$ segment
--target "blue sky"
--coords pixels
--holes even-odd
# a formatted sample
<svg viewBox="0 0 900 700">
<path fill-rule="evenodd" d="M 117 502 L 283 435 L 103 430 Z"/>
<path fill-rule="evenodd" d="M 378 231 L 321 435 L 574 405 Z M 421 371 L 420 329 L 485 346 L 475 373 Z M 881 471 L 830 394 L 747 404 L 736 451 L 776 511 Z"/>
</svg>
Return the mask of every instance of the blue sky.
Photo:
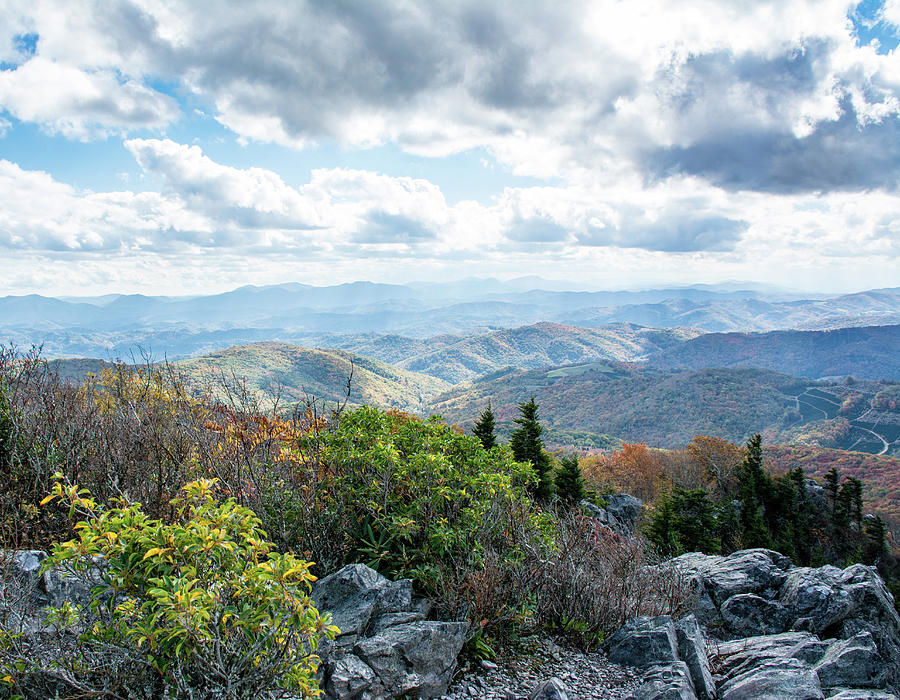
<svg viewBox="0 0 900 700">
<path fill-rule="evenodd" d="M 807 289 L 841 291 L 900 284 L 900 197 L 900 0 L 736 2 L 685 0 L 562 2 L 390 2 L 204 3 L 135 1 L 0 3 L 0 253 L 5 261 L 0 294 L 195 293 L 286 281 L 326 284 L 361 279 L 388 281 L 538 274 L 602 289 L 742 279 Z"/>
</svg>

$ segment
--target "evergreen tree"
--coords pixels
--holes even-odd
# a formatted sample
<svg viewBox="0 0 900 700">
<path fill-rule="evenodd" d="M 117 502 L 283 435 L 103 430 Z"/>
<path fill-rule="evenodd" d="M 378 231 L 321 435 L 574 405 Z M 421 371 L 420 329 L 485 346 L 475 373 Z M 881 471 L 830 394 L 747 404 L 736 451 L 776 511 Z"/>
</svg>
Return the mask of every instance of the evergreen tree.
<svg viewBox="0 0 900 700">
<path fill-rule="evenodd" d="M 670 493 L 665 491 L 659 498 L 645 531 L 646 536 L 663 551 L 670 554 L 689 552 L 717 553 L 721 549 L 717 534 L 716 508 L 705 489 L 686 489 L 677 487 Z"/>
<path fill-rule="evenodd" d="M 788 476 L 793 483 L 795 491 L 795 504 L 796 515 L 794 523 L 794 553 L 798 563 L 805 566 L 809 566 L 811 562 L 812 531 L 810 505 L 806 487 L 806 478 L 802 467 L 798 467 L 789 471 Z"/>
<path fill-rule="evenodd" d="M 706 489 L 692 489 L 675 488 L 672 497 L 673 525 L 681 552 L 692 552 L 717 553 L 721 547 L 716 535 L 717 526 L 715 508 Z"/>
<path fill-rule="evenodd" d="M 664 492 L 660 496 L 644 530 L 646 537 L 666 555 L 677 555 L 681 552 L 675 528 L 673 504 L 671 494 Z"/>
<path fill-rule="evenodd" d="M 825 492 L 830 504 L 830 511 L 833 519 L 836 514 L 840 478 L 837 468 L 833 467 L 824 475 L 825 487 Z"/>
<path fill-rule="evenodd" d="M 854 477 L 848 478 L 850 497 L 850 501 L 849 514 L 851 519 L 856 525 L 857 532 L 862 532 L 862 525 L 863 513 L 862 515 L 863 499 L 862 495 L 863 489 L 863 485 L 862 481 Z"/>
<path fill-rule="evenodd" d="M 849 527 L 854 498 L 853 487 L 850 481 L 846 480 L 841 485 L 838 491 L 834 513 L 833 522 L 838 531 L 845 536 Z"/>
<path fill-rule="evenodd" d="M 516 461 L 531 464 L 537 475 L 538 481 L 532 490 L 534 496 L 539 500 L 548 500 L 552 493 L 551 470 L 550 460 L 544 451 L 541 436 L 543 429 L 538 420 L 538 407 L 533 397 L 527 402 L 519 403 L 520 415 L 514 422 L 520 426 L 511 434 L 510 445 Z"/>
<path fill-rule="evenodd" d="M 757 433 L 748 440 L 745 450 L 745 456 L 739 471 L 739 477 L 741 508 L 740 515 L 742 545 L 748 548 L 771 547 L 771 538 L 763 518 L 763 510 L 769 478 L 762 467 L 761 435 Z"/>
<path fill-rule="evenodd" d="M 880 516 L 867 516 L 865 526 L 865 537 L 862 552 L 862 556 L 864 563 L 871 565 L 878 564 L 889 552 L 886 540 L 887 528 Z"/>
<path fill-rule="evenodd" d="M 495 426 L 494 415 L 492 411 L 491 403 L 489 400 L 487 408 L 479 417 L 472 430 L 473 435 L 479 438 L 484 449 L 488 450 L 496 445 L 496 437 L 494 432 Z"/>
<path fill-rule="evenodd" d="M 720 551 L 725 554 L 733 552 L 741 548 L 741 525 L 739 515 L 740 502 L 736 500 L 727 500 L 718 504 L 716 515 L 716 535 L 720 545 Z"/>
<path fill-rule="evenodd" d="M 555 479 L 556 492 L 560 500 L 570 505 L 579 504 L 584 497 L 584 485 L 576 454 L 560 459 L 560 467 L 556 474 Z"/>
<path fill-rule="evenodd" d="M 798 493 L 795 482 L 790 473 L 781 475 L 772 481 L 772 486 L 765 504 L 764 520 L 776 550 L 796 561 L 797 555 L 796 546 L 797 540 L 798 510 Z"/>
</svg>

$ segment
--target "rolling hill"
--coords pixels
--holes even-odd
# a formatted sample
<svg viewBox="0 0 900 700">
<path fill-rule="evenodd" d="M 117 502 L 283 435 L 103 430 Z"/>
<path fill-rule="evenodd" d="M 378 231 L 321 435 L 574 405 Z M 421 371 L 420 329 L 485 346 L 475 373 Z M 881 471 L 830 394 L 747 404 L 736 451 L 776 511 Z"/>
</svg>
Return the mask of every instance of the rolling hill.
<svg viewBox="0 0 900 700">
<path fill-rule="evenodd" d="M 440 379 L 407 371 L 382 362 L 340 350 L 326 350 L 306 348 L 284 343 L 265 342 L 231 348 L 199 357 L 175 362 L 175 367 L 186 374 L 189 381 L 209 386 L 216 392 L 216 377 L 236 377 L 245 379 L 249 388 L 270 396 L 280 391 L 281 403 L 303 401 L 308 397 L 335 402 L 343 400 L 352 365 L 350 404 L 368 404 L 417 412 L 448 385 Z"/>
<path fill-rule="evenodd" d="M 853 376 L 857 378 L 878 379 L 900 379 L 900 325 L 856 327 L 822 331 L 776 331 L 765 333 L 712 333 L 698 336 L 662 350 L 648 359 L 651 365 L 662 369 L 716 367 L 756 367 L 794 375 L 813 378 Z"/>
<path fill-rule="evenodd" d="M 510 373 L 457 387 L 433 400 L 428 409 L 450 421 L 469 427 L 490 398 L 499 423 L 509 423 L 518 415 L 517 404 L 534 396 L 540 407 L 542 420 L 548 427 L 611 435 L 626 441 L 644 441 L 653 446 L 674 447 L 687 443 L 697 434 L 715 435 L 740 442 L 750 434 L 772 425 L 787 425 L 796 420 L 796 397 L 808 387 L 808 381 L 770 371 L 745 368 L 735 369 L 706 369 L 698 371 L 665 371 L 640 367 L 636 365 L 604 361 L 581 365 Z"/>
<path fill-rule="evenodd" d="M 432 350 L 409 356 L 398 363 L 403 368 L 431 375 L 455 383 L 473 379 L 509 366 L 525 369 L 591 362 L 601 360 L 632 361 L 700 335 L 701 331 L 690 329 L 671 329 L 661 330 L 621 324 L 594 329 L 580 328 L 553 323 L 544 322 L 537 324 L 460 339 Z"/>
</svg>

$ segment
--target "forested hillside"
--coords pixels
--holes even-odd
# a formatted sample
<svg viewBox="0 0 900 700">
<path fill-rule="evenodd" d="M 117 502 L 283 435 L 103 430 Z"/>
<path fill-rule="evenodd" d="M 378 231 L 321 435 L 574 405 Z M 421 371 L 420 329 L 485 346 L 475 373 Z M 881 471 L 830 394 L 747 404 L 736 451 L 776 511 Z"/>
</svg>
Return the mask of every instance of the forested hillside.
<svg viewBox="0 0 900 700">
<path fill-rule="evenodd" d="M 634 361 L 702 334 L 696 329 L 668 329 L 662 330 L 624 324 L 617 324 L 600 328 L 580 328 L 553 323 L 543 322 L 536 324 L 462 339 L 435 350 L 403 359 L 399 364 L 404 368 L 438 377 L 454 383 L 473 379 L 509 366 L 526 369 L 584 363 L 601 360 Z"/>
<path fill-rule="evenodd" d="M 511 373 L 455 388 L 430 403 L 430 410 L 454 422 L 469 426 L 490 398 L 495 407 L 499 423 L 512 420 L 516 404 L 533 395 L 541 406 L 544 419 L 549 426 L 613 435 L 629 442 L 644 441 L 653 446 L 669 447 L 684 444 L 697 434 L 709 434 L 741 442 L 755 429 L 749 426 L 787 425 L 796 418 L 796 398 L 809 384 L 804 380 L 764 370 L 748 369 L 706 369 L 698 371 L 662 371 L 614 362 L 599 362 L 583 365 Z"/>
<path fill-rule="evenodd" d="M 878 379 L 900 379 L 900 325 L 847 328 L 824 331 L 776 331 L 758 334 L 738 333 L 712 333 L 689 339 L 685 342 L 662 350 L 648 360 L 652 366 L 668 369 L 677 368 L 698 369 L 704 367 L 757 367 L 810 378 L 853 376 L 857 378 Z"/>
</svg>

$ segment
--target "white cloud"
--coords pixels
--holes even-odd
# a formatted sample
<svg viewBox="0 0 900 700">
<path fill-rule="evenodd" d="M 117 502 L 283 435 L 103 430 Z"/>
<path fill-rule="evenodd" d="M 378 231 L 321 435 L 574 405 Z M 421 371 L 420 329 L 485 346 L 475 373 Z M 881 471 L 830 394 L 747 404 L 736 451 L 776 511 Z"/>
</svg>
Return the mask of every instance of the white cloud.
<svg viewBox="0 0 900 700">
<path fill-rule="evenodd" d="M 97 253 L 158 257 L 169 264 L 184 256 L 206 256 L 213 269 L 231 255 L 276 268 L 273 258 L 354 269 L 357 279 L 407 260 L 411 271 L 465 261 L 469 265 L 577 267 L 612 260 L 649 270 L 689 273 L 700 265 L 738 268 L 764 258 L 772 270 L 827 261 L 851 251 L 864 267 L 900 255 L 895 221 L 900 220 L 900 199 L 890 193 L 773 196 L 753 193 L 730 193 L 695 178 L 676 178 L 638 190 L 627 180 L 612 188 L 585 184 L 508 189 L 489 206 L 467 201 L 449 206 L 439 188 L 429 181 L 340 168 L 314 170 L 309 183 L 294 189 L 268 169 L 227 167 L 205 156 L 199 148 L 164 140 L 130 140 L 126 144 L 146 172 L 162 179 L 161 192 L 88 192 L 71 187 L 42 172 L 27 171 L 8 161 L 0 161 L 0 247 L 17 256 L 32 251 L 55 258 L 86 261 Z"/>
<path fill-rule="evenodd" d="M 840 128 L 862 130 L 859 140 L 877 150 L 890 141 L 882 129 L 865 129 L 874 121 L 897 124 L 900 69 L 892 56 L 879 56 L 869 47 L 857 47 L 846 15 L 854 6 L 846 0 L 762 0 L 753 3 L 691 0 L 495 3 L 295 3 L 85 2 L 8 5 L 7 34 L 27 27 L 40 35 L 37 54 L 13 72 L 53 73 L 45 82 L 61 90 L 62 100 L 30 102 L 20 79 L 6 91 L 19 116 L 79 138 L 91 134 L 91 122 L 123 130 L 130 125 L 162 125 L 173 118 L 171 103 L 146 85 L 153 76 L 177 82 L 242 139 L 272 142 L 298 148 L 324 138 L 355 146 L 392 142 L 413 153 L 438 156 L 484 146 L 518 173 L 575 180 L 587 174 L 613 183 L 626 173 L 642 172 L 658 159 L 669 172 L 698 174 L 730 188 L 780 189 L 764 175 L 776 163 L 795 160 L 806 168 L 805 138 L 852 112 Z M 750 137 L 761 154 L 755 162 L 735 165 L 757 171 L 749 178 L 710 164 L 706 150 L 744 142 Z M 847 188 L 894 187 L 896 170 L 885 161 L 888 179 L 849 177 Z M 810 190 L 835 188 L 828 175 L 801 185 Z M 852 155 L 832 150 L 823 158 L 839 167 Z M 74 88 L 67 93 L 58 77 L 72 71 Z M 897 14 L 895 0 L 884 9 L 886 19 Z M 812 145 L 826 150 L 831 134 Z"/>
<path fill-rule="evenodd" d="M 219 164 L 204 156 L 199 146 L 187 146 L 168 140 L 151 140 L 133 139 L 125 142 L 125 146 L 132 153 L 144 172 L 162 176 L 167 193 L 178 198 L 191 210 L 202 214 L 219 223 L 235 224 L 250 228 L 308 229 L 319 227 L 322 223 L 319 213 L 310 201 L 293 188 L 287 186 L 276 173 L 260 168 L 237 169 Z"/>
<path fill-rule="evenodd" d="M 58 63 L 36 56 L 14 69 L 0 71 L 0 107 L 21 121 L 37 123 L 52 133 L 60 133 L 71 138 L 81 139 L 139 128 L 161 128 L 176 118 L 179 112 L 175 101 L 134 80 L 118 78 L 112 70 L 85 71 L 71 65 Z"/>
</svg>

